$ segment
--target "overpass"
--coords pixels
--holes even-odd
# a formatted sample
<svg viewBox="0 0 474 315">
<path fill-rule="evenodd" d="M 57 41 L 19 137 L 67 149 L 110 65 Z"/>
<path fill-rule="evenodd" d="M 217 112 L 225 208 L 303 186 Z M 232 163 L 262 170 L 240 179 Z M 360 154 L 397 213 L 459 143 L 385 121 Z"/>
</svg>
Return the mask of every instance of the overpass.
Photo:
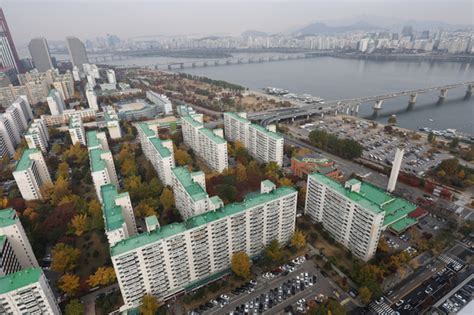
<svg viewBox="0 0 474 315">
<path fill-rule="evenodd" d="M 408 96 L 408 110 L 413 109 L 415 105 L 418 95 L 435 91 L 439 91 L 439 103 L 443 102 L 446 98 L 449 90 L 457 88 L 466 87 L 466 99 L 470 97 L 474 89 L 474 81 L 447 85 L 403 91 L 385 94 L 330 101 L 323 104 L 310 105 L 302 104 L 296 104 L 301 106 L 296 107 L 280 109 L 253 116 L 252 119 L 260 121 L 263 126 L 273 123 L 286 120 L 294 120 L 300 118 L 308 118 L 314 115 L 335 114 L 342 113 L 350 115 L 357 115 L 360 106 L 364 103 L 368 103 L 372 102 L 374 115 L 375 116 L 383 109 L 383 100 L 406 96 Z"/>
</svg>

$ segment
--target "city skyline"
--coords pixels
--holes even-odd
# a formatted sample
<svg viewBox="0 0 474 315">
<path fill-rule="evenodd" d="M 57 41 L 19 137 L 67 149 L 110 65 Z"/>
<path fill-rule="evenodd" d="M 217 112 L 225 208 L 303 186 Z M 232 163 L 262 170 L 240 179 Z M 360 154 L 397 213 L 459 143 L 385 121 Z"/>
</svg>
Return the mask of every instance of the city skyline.
<svg viewBox="0 0 474 315">
<path fill-rule="evenodd" d="M 9 21 L 12 35 L 19 46 L 25 46 L 33 37 L 44 37 L 51 41 L 62 40 L 71 35 L 77 36 L 83 40 L 111 33 L 126 38 L 163 35 L 168 36 L 185 35 L 237 35 L 247 30 L 252 29 L 272 33 L 289 32 L 315 22 L 324 22 L 336 25 L 350 24 L 362 20 L 366 22 L 376 21 L 374 25 L 383 20 L 384 26 L 422 21 L 460 25 L 472 25 L 472 4 L 466 0 L 428 2 L 424 0 L 410 2 L 410 10 L 402 3 L 390 0 L 383 3 L 375 3 L 371 1 L 359 2 L 346 0 L 329 3 L 325 1 L 291 3 L 284 1 L 259 1 L 251 4 L 252 10 L 249 10 L 249 3 L 245 1 L 179 1 L 175 3 L 164 1 L 139 1 L 132 4 L 113 0 L 106 0 L 93 4 L 86 0 L 61 3 L 54 1 L 4 1 L 2 6 Z M 88 23 L 71 23 L 86 16 Z M 106 17 L 103 13 L 113 4 L 114 9 L 108 11 Z M 133 28 L 128 27 L 131 23 L 121 23 L 125 19 L 134 24 Z M 246 24 L 242 25 L 242 16 L 246 17 Z M 422 19 L 417 13 L 423 10 Z"/>
</svg>

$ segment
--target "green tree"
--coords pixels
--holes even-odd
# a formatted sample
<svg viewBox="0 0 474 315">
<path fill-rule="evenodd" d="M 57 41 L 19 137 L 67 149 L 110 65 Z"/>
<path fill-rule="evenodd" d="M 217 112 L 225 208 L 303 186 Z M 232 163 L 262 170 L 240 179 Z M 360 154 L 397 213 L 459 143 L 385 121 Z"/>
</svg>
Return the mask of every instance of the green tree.
<svg viewBox="0 0 474 315">
<path fill-rule="evenodd" d="M 246 279 L 250 276 L 250 270 L 251 264 L 250 260 L 248 256 L 245 252 L 237 252 L 232 255 L 231 262 L 231 268 L 234 273 L 239 277 Z"/>
<path fill-rule="evenodd" d="M 450 158 L 452 159 L 447 159 L 442 161 L 439 166 L 439 170 L 440 169 L 445 171 L 447 175 L 455 175 L 458 170 L 459 166 L 459 160 L 455 158 Z"/>
<path fill-rule="evenodd" d="M 65 314 L 68 315 L 83 315 L 84 313 L 84 305 L 77 299 L 73 299 L 66 305 L 65 310 Z"/>
<path fill-rule="evenodd" d="M 278 263 L 282 261 L 284 253 L 282 248 L 278 241 L 279 240 L 273 239 L 268 245 L 265 249 L 264 254 L 265 252 L 265 257 L 271 262 Z"/>
<path fill-rule="evenodd" d="M 240 163 L 238 163 L 236 169 L 236 178 L 238 183 L 241 183 L 247 181 L 247 174 L 245 166 Z"/>
<path fill-rule="evenodd" d="M 167 210 L 171 209 L 174 205 L 175 201 L 174 202 L 174 197 L 173 193 L 168 187 L 164 188 L 162 193 L 160 197 L 160 202 L 164 209 Z"/>
<path fill-rule="evenodd" d="M 368 288 L 364 286 L 365 287 L 361 287 L 359 290 L 360 297 L 362 302 L 365 304 L 369 303 L 372 297 L 372 293 L 371 292 Z"/>
<path fill-rule="evenodd" d="M 180 149 L 176 149 L 174 153 L 175 159 L 176 162 L 178 166 L 183 166 L 188 164 L 191 162 L 191 158 L 189 154 L 184 150 Z"/>
<path fill-rule="evenodd" d="M 291 240 L 291 245 L 297 250 L 299 250 L 305 247 L 306 247 L 306 238 L 305 234 L 301 231 L 296 229 Z"/>
<path fill-rule="evenodd" d="M 427 139 L 429 143 L 434 143 L 436 139 L 436 135 L 432 132 L 431 131 L 428 135 Z"/>
<path fill-rule="evenodd" d="M 144 295 L 142 300 L 142 304 L 139 309 L 141 314 L 146 315 L 155 315 L 158 310 L 160 306 L 160 304 L 157 298 L 150 294 L 145 294 L 147 295 Z"/>
<path fill-rule="evenodd" d="M 397 120 L 395 116 L 393 115 L 389 117 L 388 122 L 390 124 L 396 124 L 397 122 Z"/>
<path fill-rule="evenodd" d="M 58 243 L 52 250 L 52 261 L 51 268 L 55 271 L 61 273 L 72 271 L 76 266 L 77 261 L 80 255 L 80 250 L 71 246 L 67 245 L 63 243 Z"/>
</svg>

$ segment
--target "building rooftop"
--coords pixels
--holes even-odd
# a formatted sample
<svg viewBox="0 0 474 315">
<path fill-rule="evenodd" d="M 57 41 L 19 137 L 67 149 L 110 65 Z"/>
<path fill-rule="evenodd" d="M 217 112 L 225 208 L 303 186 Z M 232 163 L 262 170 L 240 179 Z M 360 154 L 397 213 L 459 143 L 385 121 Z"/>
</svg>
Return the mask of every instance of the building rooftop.
<svg viewBox="0 0 474 315">
<path fill-rule="evenodd" d="M 121 207 L 116 205 L 116 199 L 128 196 L 128 193 L 118 194 L 117 189 L 113 184 L 101 185 L 101 194 L 103 202 L 103 207 L 102 207 L 105 223 L 105 229 L 108 231 L 114 230 L 122 227 L 125 221 L 124 220 Z"/>
<path fill-rule="evenodd" d="M 209 198 L 211 203 L 216 206 L 223 205 L 223 201 L 222 200 L 219 196 L 215 195 L 217 196 L 213 196 Z"/>
<path fill-rule="evenodd" d="M 95 130 L 91 131 L 89 131 L 86 133 L 87 143 L 88 148 L 90 148 L 101 147 L 101 143 L 97 136 L 97 131 Z"/>
<path fill-rule="evenodd" d="M 76 115 L 70 117 L 69 122 L 69 128 L 78 128 L 82 125 L 80 125 L 81 120 L 80 116 Z"/>
<path fill-rule="evenodd" d="M 16 223 L 18 219 L 18 218 L 16 215 L 16 211 L 12 208 L 8 208 L 0 210 L 0 227 L 5 227 Z"/>
<path fill-rule="evenodd" d="M 158 219 L 156 215 L 151 215 L 153 216 L 147 216 L 145 219 L 146 226 L 152 226 L 159 225 Z"/>
<path fill-rule="evenodd" d="M 263 127 L 259 125 L 255 124 L 252 123 L 251 126 L 252 127 L 263 133 L 269 137 L 270 137 L 276 140 L 280 140 L 284 138 L 283 137 L 277 133 L 273 132 L 270 131 Z"/>
<path fill-rule="evenodd" d="M 245 199 L 243 202 L 239 203 L 230 204 L 214 211 L 210 211 L 190 218 L 186 221 L 182 223 L 173 223 L 159 228 L 150 233 L 143 233 L 119 242 L 111 247 L 111 256 L 116 256 L 127 252 L 136 248 L 141 247 L 186 231 L 197 228 L 238 213 L 269 202 L 277 198 L 287 196 L 297 192 L 293 187 L 281 187 L 272 191 L 272 192 Z"/>
<path fill-rule="evenodd" d="M 163 141 L 157 137 L 154 137 L 150 139 L 150 141 L 155 149 L 157 150 L 161 157 L 169 157 L 171 156 L 171 152 L 168 148 L 163 145 Z"/>
<path fill-rule="evenodd" d="M 226 143 L 226 140 L 225 140 L 221 137 L 217 135 L 212 131 L 209 129 L 205 128 L 201 128 L 199 131 L 209 138 L 210 140 L 217 144 L 221 144 Z"/>
<path fill-rule="evenodd" d="M 397 221 L 390 225 L 390 229 L 394 230 L 397 233 L 401 233 L 403 232 L 410 227 L 414 225 L 419 221 L 415 219 L 410 217 L 405 217 Z"/>
<path fill-rule="evenodd" d="M 203 127 L 203 124 L 193 119 L 192 116 L 183 116 L 182 119 L 183 120 L 189 123 L 190 124 L 194 127 Z"/>
<path fill-rule="evenodd" d="M 194 201 L 197 201 L 208 197 L 207 192 L 203 189 L 201 185 L 195 182 L 192 178 L 191 174 L 186 167 L 177 167 L 172 169 L 172 171 L 178 180 L 185 189 L 186 191 Z"/>
<path fill-rule="evenodd" d="M 32 149 L 26 149 L 24 150 L 20 159 L 16 164 L 15 171 L 16 172 L 20 171 L 24 171 L 29 168 L 31 167 L 33 161 L 34 160 L 30 159 L 30 155 L 34 153 L 38 153 L 40 152 L 39 149 L 34 148 Z"/>
<path fill-rule="evenodd" d="M 38 282 L 42 274 L 41 268 L 29 268 L 1 277 L 0 278 L 0 294 L 4 294 L 27 286 Z"/>
<path fill-rule="evenodd" d="M 383 226 L 389 225 L 404 217 L 408 214 L 416 209 L 417 206 L 403 199 L 394 197 L 381 189 L 368 183 L 360 181 L 356 179 L 352 179 L 348 181 L 351 185 L 361 183 L 360 192 L 352 192 L 341 184 L 322 174 L 316 173 L 309 175 L 314 179 L 330 187 L 335 191 L 356 203 L 360 206 L 376 214 L 383 213 L 385 214 Z"/>
<path fill-rule="evenodd" d="M 144 122 L 140 123 L 139 122 L 138 126 L 147 137 L 151 137 L 156 136 L 156 135 L 147 123 L 142 123 Z"/>
<path fill-rule="evenodd" d="M 94 148 L 96 149 L 91 149 L 89 152 L 90 156 L 90 160 L 91 168 L 93 172 L 100 171 L 106 168 L 106 164 L 105 160 L 102 159 L 101 155 L 104 153 L 111 152 L 109 151 L 103 150 L 100 148 Z"/>
<path fill-rule="evenodd" d="M 242 117 L 235 113 L 231 112 L 226 112 L 225 115 L 227 115 L 241 122 L 241 123 L 245 123 L 249 124 L 252 123 L 248 120 Z"/>
</svg>

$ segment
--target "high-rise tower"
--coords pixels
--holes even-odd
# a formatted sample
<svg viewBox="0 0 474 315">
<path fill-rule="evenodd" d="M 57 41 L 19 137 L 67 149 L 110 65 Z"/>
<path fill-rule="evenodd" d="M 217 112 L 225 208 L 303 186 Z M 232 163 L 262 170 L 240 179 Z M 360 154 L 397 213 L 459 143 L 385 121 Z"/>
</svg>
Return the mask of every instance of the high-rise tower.
<svg viewBox="0 0 474 315">
<path fill-rule="evenodd" d="M 0 8 L 0 67 L 7 68 L 12 68 L 10 67 L 16 68 L 17 72 L 21 72 L 22 70 L 18 55 L 10 32 L 8 26 L 4 13 L 2 8 Z"/>
<path fill-rule="evenodd" d="M 46 72 L 46 71 L 54 68 L 52 63 L 48 45 L 45 38 L 35 38 L 30 41 L 28 46 L 30 53 L 34 63 L 35 68 L 40 72 Z"/>
</svg>

